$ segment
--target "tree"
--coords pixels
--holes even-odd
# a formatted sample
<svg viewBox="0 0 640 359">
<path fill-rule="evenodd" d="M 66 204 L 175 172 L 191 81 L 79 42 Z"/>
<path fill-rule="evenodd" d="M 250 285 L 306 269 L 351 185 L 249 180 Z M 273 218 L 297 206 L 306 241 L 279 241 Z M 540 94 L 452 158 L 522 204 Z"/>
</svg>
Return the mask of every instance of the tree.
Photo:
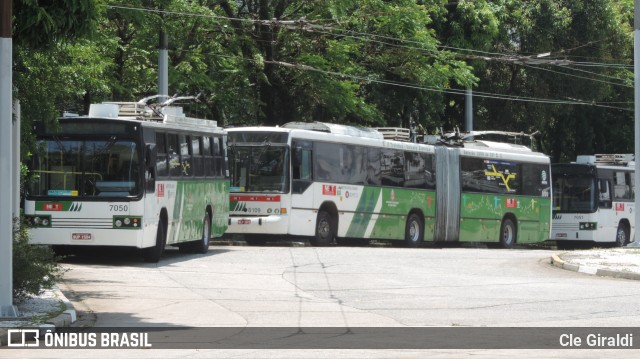
<svg viewBox="0 0 640 359">
<path fill-rule="evenodd" d="M 479 0 L 474 2 L 462 1 L 450 8 L 447 17 L 448 23 L 443 26 L 444 42 L 456 47 L 485 51 L 472 62 L 479 84 L 475 91 L 491 94 L 498 98 L 475 98 L 475 129 L 501 129 L 515 131 L 541 130 L 544 145 L 554 161 L 575 160 L 576 154 L 592 154 L 598 152 L 632 152 L 631 112 L 625 102 L 631 101 L 630 70 L 614 64 L 627 64 L 631 56 L 631 28 L 633 8 L 631 1 L 613 2 L 604 0 L 588 1 L 543 0 L 539 1 L 502 0 L 490 2 Z M 450 117 L 461 119 L 462 104 L 452 100 L 453 106 L 446 111 Z M 533 62 L 540 53 L 551 53 L 543 61 Z M 603 64 L 597 67 L 579 66 L 585 62 Z M 504 99 L 505 95 L 520 97 L 520 101 Z M 565 101 L 553 104 L 548 100 Z M 560 62 L 562 66 L 554 65 L 553 61 Z M 496 27 L 490 26 L 494 21 L 498 22 Z M 462 52 L 469 56 L 475 52 Z M 525 98 L 537 100 L 525 102 Z"/>
</svg>

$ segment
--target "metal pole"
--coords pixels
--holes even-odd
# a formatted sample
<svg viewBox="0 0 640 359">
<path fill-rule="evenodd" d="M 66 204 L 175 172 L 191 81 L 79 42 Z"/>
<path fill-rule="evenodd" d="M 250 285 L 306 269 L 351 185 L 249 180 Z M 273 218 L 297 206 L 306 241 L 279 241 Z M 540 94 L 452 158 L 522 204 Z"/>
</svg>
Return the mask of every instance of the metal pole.
<svg viewBox="0 0 640 359">
<path fill-rule="evenodd" d="M 160 95 L 160 103 L 169 98 L 168 97 L 168 37 L 162 30 L 159 34 L 159 46 L 158 69 L 158 95 Z"/>
<path fill-rule="evenodd" d="M 467 132 L 472 132 L 473 130 L 473 109 L 472 90 L 470 86 L 466 91 L 465 114 L 465 128 Z"/>
<path fill-rule="evenodd" d="M 634 154 L 635 168 L 638 169 L 640 162 L 640 77 L 640 0 L 635 0 L 634 4 L 634 86 Z M 635 194 L 635 198 L 634 202 L 635 208 L 635 228 L 633 238 L 634 242 L 632 246 L 636 247 L 640 246 L 640 240 L 637 240 L 637 229 L 640 224 L 640 196 L 638 193 L 640 190 L 640 177 L 637 170 L 636 173 L 634 182 Z"/>
<path fill-rule="evenodd" d="M 14 118 L 13 127 L 13 166 L 12 177 L 14 189 L 13 193 L 12 214 L 13 218 L 16 218 L 20 216 L 20 169 L 21 165 L 20 156 L 21 134 L 20 101 L 16 99 L 14 102 L 13 111 Z"/>
<path fill-rule="evenodd" d="M 12 9 L 12 0 L 0 0 L 0 189 L 0 203 L 5 204 L 0 206 L 0 315 L 7 317 L 17 317 L 17 310 L 13 303 L 13 287 L 12 283 L 13 275 L 12 267 L 13 245 L 13 227 L 12 206 L 7 204 L 12 203 L 13 190 L 12 181 L 12 71 L 12 35 L 11 31 Z"/>
</svg>

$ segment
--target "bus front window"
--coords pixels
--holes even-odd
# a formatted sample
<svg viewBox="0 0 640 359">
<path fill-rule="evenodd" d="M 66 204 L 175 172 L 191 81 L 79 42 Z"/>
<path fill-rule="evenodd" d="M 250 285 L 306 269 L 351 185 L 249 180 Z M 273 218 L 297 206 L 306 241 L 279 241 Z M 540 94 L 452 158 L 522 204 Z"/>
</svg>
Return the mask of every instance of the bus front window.
<svg viewBox="0 0 640 359">
<path fill-rule="evenodd" d="M 287 192 L 289 188 L 288 164 L 288 148 L 283 146 L 253 147 L 234 146 L 230 154 L 231 172 L 231 181 L 232 191 L 249 192 L 274 192 L 283 193 Z"/>
<path fill-rule="evenodd" d="M 136 196 L 140 194 L 140 187 L 139 169 L 140 165 L 136 143 L 128 140 L 117 140 L 113 138 L 106 140 L 72 140 L 55 138 L 39 141 L 31 170 L 34 180 L 29 183 L 29 195 L 36 196 L 113 197 L 125 197 Z"/>
<path fill-rule="evenodd" d="M 559 212 L 588 213 L 597 211 L 596 200 L 596 182 L 594 178 L 590 176 L 566 175 L 564 176 L 556 176 L 553 181 L 553 207 L 554 211 Z"/>
</svg>

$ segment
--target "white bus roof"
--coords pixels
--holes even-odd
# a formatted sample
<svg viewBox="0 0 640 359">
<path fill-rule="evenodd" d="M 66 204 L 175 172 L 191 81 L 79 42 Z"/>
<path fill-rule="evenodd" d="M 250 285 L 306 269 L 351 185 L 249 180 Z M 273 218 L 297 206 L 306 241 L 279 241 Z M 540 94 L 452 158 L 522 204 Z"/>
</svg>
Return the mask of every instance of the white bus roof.
<svg viewBox="0 0 640 359">
<path fill-rule="evenodd" d="M 320 122 L 290 122 L 280 126 L 283 128 L 288 128 L 301 129 L 324 132 L 335 134 L 339 134 L 357 137 L 379 139 L 384 139 L 383 135 L 374 129 L 357 127 L 345 125 Z"/>
<path fill-rule="evenodd" d="M 176 106 L 166 106 L 155 110 L 146 104 L 138 102 L 105 102 L 98 104 L 91 104 L 88 116 L 63 116 L 66 117 L 72 117 L 92 119 L 115 119 L 133 121 L 139 121 L 145 125 L 153 127 L 168 127 L 187 130 L 203 130 L 212 131 L 217 130 L 222 131 L 223 129 L 217 126 L 217 121 L 190 117 L 186 116 L 183 111 L 182 107 Z"/>
<path fill-rule="evenodd" d="M 578 155 L 576 161 L 577 164 L 592 164 L 598 166 L 634 166 L 634 154 L 596 154 L 594 155 Z"/>
<path fill-rule="evenodd" d="M 366 137 L 364 138 L 351 135 L 337 134 L 314 130 L 286 127 L 255 126 L 251 127 L 243 127 L 227 128 L 228 133 L 239 132 L 284 132 L 293 134 L 296 138 L 302 138 L 312 140 L 322 140 L 348 144 L 356 144 L 421 152 L 434 153 L 437 146 L 428 144 L 370 138 Z M 542 153 L 531 151 L 527 146 L 517 147 L 513 147 L 518 145 L 509 144 L 487 141 L 475 141 L 480 142 L 475 145 L 460 147 L 456 147 L 462 156 L 501 160 L 517 160 L 536 163 L 550 163 L 549 157 Z"/>
</svg>

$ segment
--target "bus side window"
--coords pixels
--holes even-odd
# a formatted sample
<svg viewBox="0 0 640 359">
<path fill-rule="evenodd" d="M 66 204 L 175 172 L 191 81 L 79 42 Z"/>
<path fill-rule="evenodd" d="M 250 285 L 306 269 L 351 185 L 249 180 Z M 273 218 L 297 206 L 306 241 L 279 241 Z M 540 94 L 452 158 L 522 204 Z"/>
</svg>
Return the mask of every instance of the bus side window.
<svg viewBox="0 0 640 359">
<path fill-rule="evenodd" d="M 221 137 L 217 136 L 213 136 L 213 141 L 212 148 L 213 152 L 215 165 L 214 164 L 215 170 L 215 177 L 224 177 L 224 144 Z"/>
<path fill-rule="evenodd" d="M 627 173 L 623 172 L 614 172 L 614 200 L 624 200 L 631 199 L 631 193 L 629 184 L 628 179 L 629 177 Z"/>
<path fill-rule="evenodd" d="M 180 147 L 180 152 L 181 160 L 180 164 L 181 168 L 182 176 L 189 176 L 187 177 L 193 176 L 194 171 L 193 170 L 192 152 L 191 145 L 191 139 L 190 141 L 191 136 L 183 135 L 179 135 Z"/>
<path fill-rule="evenodd" d="M 167 134 L 167 152 L 169 163 L 169 175 L 172 177 L 180 177 L 182 172 L 182 168 L 180 158 L 179 149 L 178 134 Z"/>
<path fill-rule="evenodd" d="M 292 145 L 292 175 L 293 179 L 292 186 L 292 193 L 302 193 L 311 185 L 313 177 L 312 166 L 312 147 L 310 143 L 305 141 L 306 142 L 294 142 Z"/>
<path fill-rule="evenodd" d="M 195 177 L 201 177 L 205 176 L 204 159 L 202 145 L 202 136 L 192 136 L 191 138 L 193 159 L 194 173 Z"/>
<path fill-rule="evenodd" d="M 212 138 L 210 137 L 203 137 L 203 144 L 202 148 L 203 148 L 204 159 L 205 175 L 208 177 L 214 177 L 216 176 L 214 156 L 212 151 L 213 149 L 211 144 Z"/>
<path fill-rule="evenodd" d="M 609 183 L 610 182 L 606 179 L 599 179 L 598 181 L 599 193 L 599 207 L 604 208 L 611 208 L 612 204 L 611 199 L 611 193 Z"/>
<path fill-rule="evenodd" d="M 167 177 L 169 174 L 169 170 L 167 161 L 168 159 L 168 155 L 165 137 L 165 133 L 157 133 L 156 138 L 156 148 L 157 152 L 156 161 L 156 173 L 158 177 Z"/>
</svg>

